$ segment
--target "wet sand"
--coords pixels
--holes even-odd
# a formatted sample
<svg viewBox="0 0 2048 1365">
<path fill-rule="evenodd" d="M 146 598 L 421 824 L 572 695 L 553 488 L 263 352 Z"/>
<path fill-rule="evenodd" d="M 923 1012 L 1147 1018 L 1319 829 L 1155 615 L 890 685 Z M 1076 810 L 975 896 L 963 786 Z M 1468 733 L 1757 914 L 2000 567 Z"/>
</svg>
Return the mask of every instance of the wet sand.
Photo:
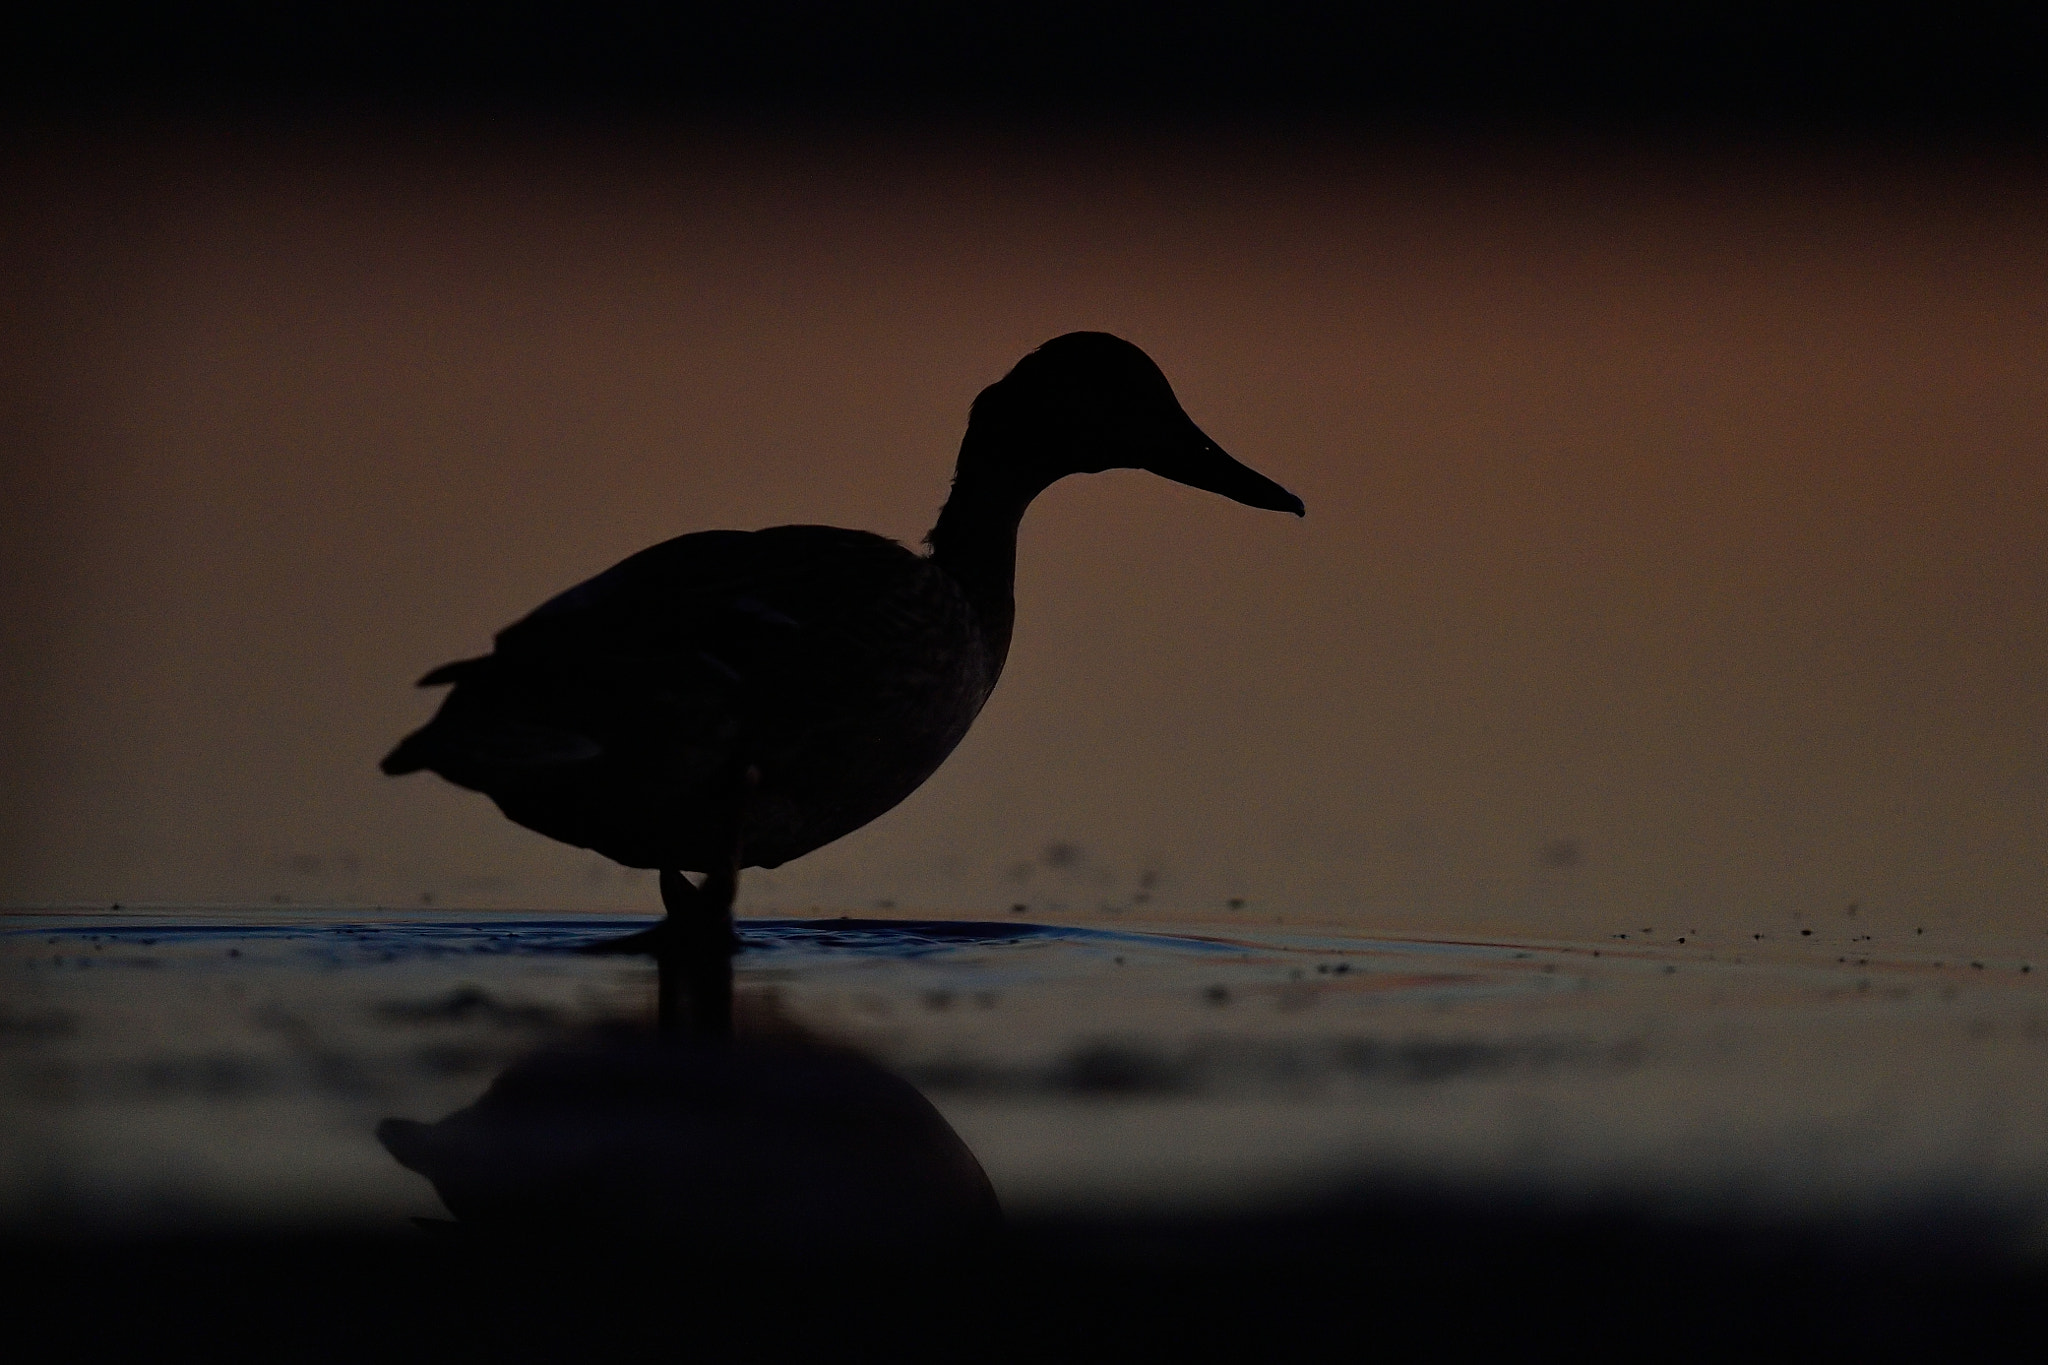
<svg viewBox="0 0 2048 1365">
<path fill-rule="evenodd" d="M 833 1329 L 900 1344 L 993 1330 L 996 1354 L 1165 1343 L 1368 1344 L 1376 1331 L 1586 1341 L 1657 1330 L 1702 1347 L 1763 1327 L 1832 1344 L 1930 1345 L 2000 1326 L 2038 1299 L 2048 1245 L 2048 976 L 2014 944 L 1919 934 L 1879 942 L 1853 923 L 1777 938 L 1710 941 L 1646 928 L 1600 942 L 1424 940 L 1221 923 L 1173 926 L 774 919 L 743 920 L 737 983 L 742 1038 L 809 1038 L 851 1048 L 918 1088 L 982 1163 L 1007 1216 L 1001 1235 L 955 1255 L 738 1252 L 689 1240 L 478 1237 L 376 1142 L 382 1119 L 441 1120 L 535 1050 L 639 1026 L 653 1013 L 653 967 L 569 950 L 644 922 L 561 915 L 54 911 L 10 914 L 1 940 L 0 1217 L 17 1287 L 81 1308 L 109 1291 L 146 1309 L 141 1318 L 93 1318 L 88 1336 L 111 1349 L 149 1323 L 279 1342 L 295 1305 L 349 1322 L 344 1333 L 517 1346 L 606 1332 L 672 1333 L 677 1303 L 718 1304 L 716 1328 L 817 1347 Z M 793 1295 L 816 1311 L 738 1311 Z"/>
</svg>

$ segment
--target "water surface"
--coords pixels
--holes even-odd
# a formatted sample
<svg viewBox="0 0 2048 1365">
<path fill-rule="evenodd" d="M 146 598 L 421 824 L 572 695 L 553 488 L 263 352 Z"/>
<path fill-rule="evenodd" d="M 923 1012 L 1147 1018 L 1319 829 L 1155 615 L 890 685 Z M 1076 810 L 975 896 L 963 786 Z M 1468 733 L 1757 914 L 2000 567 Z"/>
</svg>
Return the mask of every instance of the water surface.
<svg viewBox="0 0 2048 1365">
<path fill-rule="evenodd" d="M 2039 1247 L 2048 1194 L 2048 976 L 2011 946 L 1919 936 L 1884 944 L 1855 930 L 1712 943 L 1642 934 L 1595 943 L 1416 939 L 1268 928 L 752 918 L 736 968 L 741 1033 L 801 1032 L 856 1047 L 921 1088 L 978 1155 L 1012 1218 L 1307 1211 L 1368 1187 L 1756 1221 L 1834 1220 L 1874 1231 L 1955 1210 L 1988 1217 L 2021 1255 Z M 0 927 L 0 1220 L 15 1234 L 216 1228 L 402 1228 L 409 1217 L 446 1218 L 431 1187 L 385 1155 L 372 1131 L 388 1115 L 433 1120 L 474 1101 L 499 1071 L 542 1044 L 653 1014 L 654 968 L 644 960 L 580 956 L 575 946 L 646 922 L 536 913 L 438 916 L 267 908 L 261 911 L 17 911 Z"/>
</svg>

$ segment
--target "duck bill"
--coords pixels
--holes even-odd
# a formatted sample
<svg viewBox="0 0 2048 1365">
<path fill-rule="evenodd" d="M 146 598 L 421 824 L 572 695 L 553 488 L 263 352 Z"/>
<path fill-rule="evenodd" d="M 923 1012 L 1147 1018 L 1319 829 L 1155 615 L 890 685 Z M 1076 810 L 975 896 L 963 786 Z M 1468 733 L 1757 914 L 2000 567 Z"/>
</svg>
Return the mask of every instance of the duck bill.
<svg viewBox="0 0 2048 1365">
<path fill-rule="evenodd" d="M 1192 440 L 1153 472 L 1177 482 L 1227 497 L 1247 506 L 1305 516 L 1303 501 L 1274 481 L 1231 457 L 1216 443 L 1190 424 Z"/>
</svg>

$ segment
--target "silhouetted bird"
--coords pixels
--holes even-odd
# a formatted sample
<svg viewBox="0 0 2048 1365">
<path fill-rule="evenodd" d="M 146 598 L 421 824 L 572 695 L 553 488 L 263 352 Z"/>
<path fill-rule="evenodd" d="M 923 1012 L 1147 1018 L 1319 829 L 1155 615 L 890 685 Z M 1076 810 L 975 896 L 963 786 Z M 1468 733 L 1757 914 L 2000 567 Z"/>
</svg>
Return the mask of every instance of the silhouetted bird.
<svg viewBox="0 0 2048 1365">
<path fill-rule="evenodd" d="M 1139 348 L 1105 333 L 1072 333 L 1043 344 L 975 399 L 952 486 L 923 556 L 877 534 L 820 526 L 701 532 L 660 543 L 560 595 L 497 635 L 494 653 L 434 669 L 420 685 L 455 684 L 436 716 L 383 760 L 389 775 L 426 769 L 491 797 L 518 824 L 632 866 L 659 870 L 670 925 L 729 935 L 729 910 L 741 866 L 777 867 L 869 823 L 912 793 L 960 742 L 996 684 L 1012 639 L 1016 537 L 1023 513 L 1037 495 L 1065 475 L 1134 467 L 1256 507 L 1302 514 L 1301 500 L 1228 455 L 1186 415 L 1161 371 Z M 684 870 L 707 875 L 701 892 L 682 877 Z"/>
</svg>

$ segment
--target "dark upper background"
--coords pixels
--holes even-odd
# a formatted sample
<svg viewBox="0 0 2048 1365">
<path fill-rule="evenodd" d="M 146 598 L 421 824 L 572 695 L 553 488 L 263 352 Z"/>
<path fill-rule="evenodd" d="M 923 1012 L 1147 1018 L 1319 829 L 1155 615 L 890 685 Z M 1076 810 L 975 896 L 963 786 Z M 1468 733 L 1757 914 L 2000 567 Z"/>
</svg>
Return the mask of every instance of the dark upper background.
<svg viewBox="0 0 2048 1365">
<path fill-rule="evenodd" d="M 2012 137 L 2039 132 L 2048 109 L 2041 73 L 2048 50 L 2048 17 L 2025 6 L 1869 6 L 1715 3 L 1305 5 L 1283 1 L 1225 4 L 1003 3 L 999 0 L 850 4 L 763 0 L 752 3 L 334 3 L 107 4 L 87 2 L 17 9 L 3 59 L 14 106 L 55 113 L 140 105 L 217 111 L 371 106 L 402 113 L 461 110 L 587 115 L 846 116 L 1157 124 L 1240 120 L 1698 130 L 1754 135 L 1819 132 Z"/>
</svg>

